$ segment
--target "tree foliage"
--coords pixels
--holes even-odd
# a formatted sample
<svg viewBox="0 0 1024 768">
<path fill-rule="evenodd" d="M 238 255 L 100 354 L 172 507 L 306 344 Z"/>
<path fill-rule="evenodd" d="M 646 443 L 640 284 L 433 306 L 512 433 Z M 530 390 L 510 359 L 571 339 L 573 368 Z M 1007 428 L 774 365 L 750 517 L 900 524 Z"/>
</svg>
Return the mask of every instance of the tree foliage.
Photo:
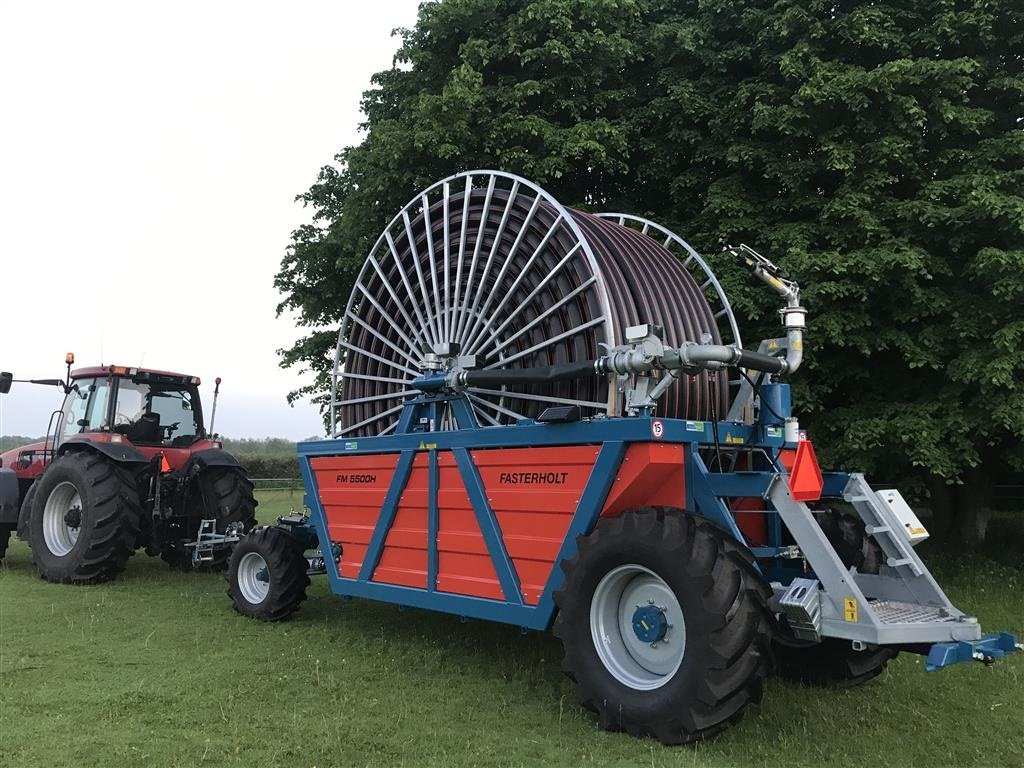
<svg viewBox="0 0 1024 768">
<path fill-rule="evenodd" d="M 747 241 L 781 263 L 801 282 L 810 314 L 808 363 L 794 383 L 800 412 L 829 461 L 892 478 L 914 471 L 929 487 L 938 510 L 966 504 L 961 532 L 968 540 L 984 534 L 984 516 L 974 516 L 994 473 L 1024 464 L 1024 8 L 1014 0 L 892 0 L 885 2 L 583 0 L 447 0 L 422 5 L 415 29 L 403 30 L 394 68 L 377 74 L 363 100 L 365 138 L 340 153 L 301 198 L 313 211 L 314 223 L 297 231 L 276 280 L 286 308 L 296 309 L 310 332 L 282 355 L 283 365 L 306 364 L 317 374 L 305 394 L 326 390 L 334 334 L 361 261 L 387 221 L 417 190 L 450 173 L 477 167 L 497 167 L 537 180 L 565 204 L 642 213 L 673 227 L 704 253 L 715 253 L 721 241 Z M 747 338 L 776 333 L 770 299 L 744 281 L 730 265 L 713 262 L 744 318 Z"/>
</svg>

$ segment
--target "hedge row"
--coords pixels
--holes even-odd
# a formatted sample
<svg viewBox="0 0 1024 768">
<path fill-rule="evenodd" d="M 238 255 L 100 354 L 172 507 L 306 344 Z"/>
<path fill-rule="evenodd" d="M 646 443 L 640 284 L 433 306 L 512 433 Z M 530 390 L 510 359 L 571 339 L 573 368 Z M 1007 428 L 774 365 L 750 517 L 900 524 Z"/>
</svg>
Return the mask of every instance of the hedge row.
<svg viewBox="0 0 1024 768">
<path fill-rule="evenodd" d="M 299 478 L 299 473 L 297 459 L 295 454 L 253 454 L 239 453 L 235 456 L 251 478 Z"/>
</svg>

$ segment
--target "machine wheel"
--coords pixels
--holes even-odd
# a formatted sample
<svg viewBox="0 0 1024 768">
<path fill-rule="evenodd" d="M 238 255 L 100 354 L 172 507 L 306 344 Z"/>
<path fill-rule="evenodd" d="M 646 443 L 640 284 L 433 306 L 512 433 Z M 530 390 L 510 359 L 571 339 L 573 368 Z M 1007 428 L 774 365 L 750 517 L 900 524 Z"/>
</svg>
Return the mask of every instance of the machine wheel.
<svg viewBox="0 0 1024 768">
<path fill-rule="evenodd" d="M 813 644 L 802 644 L 790 638 L 786 629 L 787 635 L 774 643 L 775 670 L 780 677 L 807 685 L 840 688 L 850 688 L 860 686 L 881 674 L 889 661 L 897 656 L 898 651 L 885 647 L 876 647 L 858 651 L 854 650 L 850 642 L 836 638 L 825 638 L 822 642 Z"/>
<path fill-rule="evenodd" d="M 229 584 L 228 594 L 237 612 L 265 621 L 277 621 L 285 619 L 295 612 L 306 598 L 306 589 L 311 582 L 307 574 L 308 565 L 300 545 L 290 533 L 278 527 L 257 528 L 238 542 L 231 555 L 226 577 Z"/>
<path fill-rule="evenodd" d="M 197 518 L 212 511 L 217 519 L 216 529 L 223 534 L 231 523 L 242 522 L 244 532 L 248 533 L 256 524 L 255 509 L 258 503 L 254 496 L 252 482 L 241 467 L 210 467 L 199 477 L 191 508 L 198 511 Z M 192 570 L 192 550 L 183 546 L 183 541 L 164 547 L 160 556 L 173 570 Z M 222 572 L 226 567 L 231 554 L 231 547 L 224 547 L 213 554 L 213 560 L 201 564 L 200 570 Z M 190 537 L 196 535 L 198 529 L 188 532 Z"/>
<path fill-rule="evenodd" d="M 563 670 L 576 681 L 579 703 L 598 714 L 600 726 L 607 730 L 624 730 L 633 736 L 651 736 L 668 745 L 710 738 L 741 719 L 747 704 L 760 701 L 770 659 L 768 600 L 772 591 L 756 572 L 751 554 L 723 531 L 701 518 L 669 508 L 644 508 L 600 521 L 592 534 L 580 539 L 577 556 L 562 565 L 566 580 L 554 597 L 559 610 L 553 629 L 564 648 Z"/>
<path fill-rule="evenodd" d="M 885 560 L 884 554 L 877 542 L 866 534 L 863 521 L 855 515 L 830 509 L 815 512 L 816 519 L 829 542 L 847 568 L 856 567 L 859 573 L 877 574 Z"/>
<path fill-rule="evenodd" d="M 130 471 L 99 454 L 81 451 L 67 454 L 57 459 L 39 479 L 30 521 L 30 539 L 33 561 L 41 577 L 51 582 L 85 584 L 103 582 L 114 578 L 125 569 L 128 558 L 132 555 L 139 528 L 140 504 L 134 477 Z"/>
<path fill-rule="evenodd" d="M 5 557 L 9 542 L 12 530 L 10 527 L 0 526 L 0 560 Z"/>
</svg>

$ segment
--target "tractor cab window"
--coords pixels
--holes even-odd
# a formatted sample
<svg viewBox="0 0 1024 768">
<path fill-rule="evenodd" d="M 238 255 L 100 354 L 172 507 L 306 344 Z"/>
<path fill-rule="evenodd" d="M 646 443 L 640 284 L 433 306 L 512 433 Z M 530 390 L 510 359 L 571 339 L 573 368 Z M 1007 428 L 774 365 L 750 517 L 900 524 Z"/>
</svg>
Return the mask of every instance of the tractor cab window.
<svg viewBox="0 0 1024 768">
<path fill-rule="evenodd" d="M 113 430 L 127 436 L 132 442 L 173 447 L 188 447 L 202 434 L 201 423 L 196 407 L 198 396 L 194 387 L 169 383 L 137 381 L 122 378 L 119 382 Z"/>
<path fill-rule="evenodd" d="M 107 428 L 107 408 L 110 383 L 105 377 L 76 380 L 74 389 L 66 395 L 62 413 L 61 440 L 66 439 L 74 435 L 90 431 L 98 431 Z"/>
</svg>

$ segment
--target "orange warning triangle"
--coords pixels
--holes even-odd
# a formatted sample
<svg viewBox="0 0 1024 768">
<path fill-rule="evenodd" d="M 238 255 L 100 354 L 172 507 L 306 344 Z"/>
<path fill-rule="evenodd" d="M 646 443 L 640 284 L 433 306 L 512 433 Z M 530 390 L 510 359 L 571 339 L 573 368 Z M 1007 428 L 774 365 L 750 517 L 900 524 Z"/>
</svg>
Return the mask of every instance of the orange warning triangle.
<svg viewBox="0 0 1024 768">
<path fill-rule="evenodd" d="M 166 473 L 171 471 L 171 467 L 165 455 L 161 454 L 161 467 L 160 469 L 161 473 Z"/>
<path fill-rule="evenodd" d="M 820 499 L 823 486 L 823 478 L 811 441 L 803 440 L 798 443 L 792 470 L 789 476 L 789 482 L 792 498 L 798 501 L 814 501 Z"/>
</svg>

